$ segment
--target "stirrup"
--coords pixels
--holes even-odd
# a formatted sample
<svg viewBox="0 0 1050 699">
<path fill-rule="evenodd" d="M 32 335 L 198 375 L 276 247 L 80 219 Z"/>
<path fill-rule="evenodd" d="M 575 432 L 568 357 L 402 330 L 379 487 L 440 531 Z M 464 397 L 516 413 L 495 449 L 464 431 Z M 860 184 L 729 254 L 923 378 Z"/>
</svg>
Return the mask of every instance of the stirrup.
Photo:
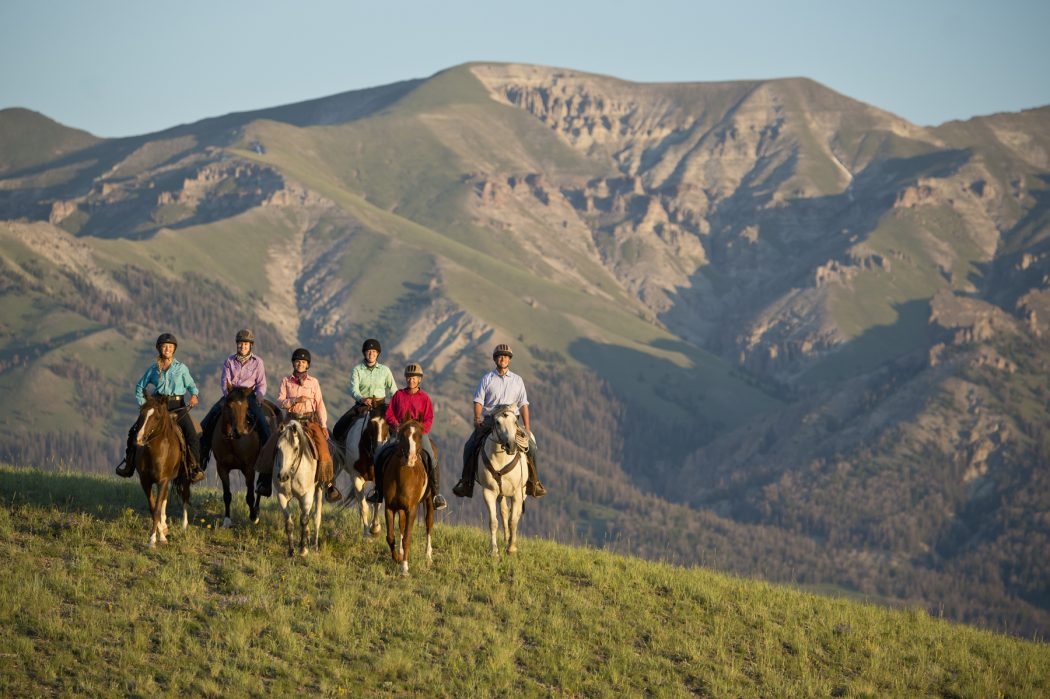
<svg viewBox="0 0 1050 699">
<path fill-rule="evenodd" d="M 383 502 L 383 498 L 381 493 L 378 488 L 375 488 L 366 496 L 365 500 L 370 503 L 375 504 L 379 504 Z"/>
<path fill-rule="evenodd" d="M 443 510 L 447 508 L 447 502 L 443 496 L 439 494 L 434 496 L 433 500 L 434 510 Z"/>
<path fill-rule="evenodd" d="M 452 489 L 453 494 L 459 497 L 472 497 L 472 493 L 473 489 L 472 484 L 461 479 Z"/>
<path fill-rule="evenodd" d="M 527 481 L 526 486 L 526 494 L 535 498 L 541 498 L 547 494 L 545 487 L 538 481 Z"/>
<path fill-rule="evenodd" d="M 331 503 L 338 502 L 342 500 L 342 494 L 334 484 L 330 484 L 332 485 L 327 486 L 325 495 L 327 502 Z"/>
</svg>

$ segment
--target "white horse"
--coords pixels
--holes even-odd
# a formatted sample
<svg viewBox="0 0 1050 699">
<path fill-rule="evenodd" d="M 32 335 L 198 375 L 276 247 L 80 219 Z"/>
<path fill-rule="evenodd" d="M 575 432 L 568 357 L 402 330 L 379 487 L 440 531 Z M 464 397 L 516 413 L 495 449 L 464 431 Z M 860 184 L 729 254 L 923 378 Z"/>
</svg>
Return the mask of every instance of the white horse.
<svg viewBox="0 0 1050 699">
<path fill-rule="evenodd" d="M 300 529 L 299 554 L 305 556 L 308 552 L 310 519 L 312 513 L 314 529 L 313 544 L 317 548 L 322 515 L 323 485 L 316 482 L 318 459 L 313 446 L 300 422 L 296 420 L 290 420 L 282 426 L 277 443 L 273 475 L 274 490 L 279 504 L 285 516 L 285 526 L 288 556 L 294 555 L 295 551 L 293 540 L 293 518 L 289 506 L 292 499 L 298 500 L 300 509 Z"/>
<path fill-rule="evenodd" d="M 332 450 L 336 477 L 342 472 L 347 473 L 351 480 L 351 489 L 345 497 L 342 507 L 349 507 L 356 502 L 359 505 L 363 536 L 379 536 L 382 532 L 379 510 L 381 505 L 367 502 L 366 497 L 367 484 L 371 482 L 362 473 L 373 469 L 372 460 L 376 451 L 390 436 L 389 426 L 384 417 L 376 415 L 355 422 L 346 436 L 344 445 Z M 367 447 L 364 454 L 360 448 L 363 437 Z"/>
<path fill-rule="evenodd" d="M 517 552 L 517 529 L 522 513 L 528 474 L 527 461 L 528 435 L 518 425 L 515 405 L 498 406 L 492 414 L 493 427 L 478 454 L 477 481 L 483 488 L 483 495 L 489 514 L 491 553 L 494 557 L 499 555 L 497 536 L 499 521 L 497 517 L 497 503 L 502 519 L 507 554 L 512 555 Z"/>
</svg>

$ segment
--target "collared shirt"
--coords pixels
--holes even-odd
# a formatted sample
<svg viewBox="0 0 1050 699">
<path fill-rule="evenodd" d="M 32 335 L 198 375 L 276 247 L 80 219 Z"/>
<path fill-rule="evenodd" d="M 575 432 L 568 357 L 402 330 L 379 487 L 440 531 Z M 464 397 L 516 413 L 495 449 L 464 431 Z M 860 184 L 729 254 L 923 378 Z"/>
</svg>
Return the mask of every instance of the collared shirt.
<svg viewBox="0 0 1050 699">
<path fill-rule="evenodd" d="M 434 418 L 434 414 L 431 399 L 421 388 L 414 395 L 406 389 L 399 389 L 393 395 L 389 403 L 385 417 L 392 430 L 396 430 L 401 422 L 411 419 L 416 419 L 421 422 L 425 434 L 430 432 Z"/>
<path fill-rule="evenodd" d="M 388 367 L 378 362 L 371 367 L 362 362 L 358 364 L 353 368 L 350 379 L 349 390 L 355 401 L 360 402 L 369 397 L 382 398 L 392 395 L 398 390 L 392 374 Z"/>
<path fill-rule="evenodd" d="M 293 374 L 282 378 L 278 396 L 278 403 L 286 410 L 296 415 L 313 412 L 321 425 L 327 426 L 327 414 L 319 381 L 315 378 L 307 374 L 298 377 Z M 308 401 L 300 403 L 294 402 L 301 396 L 307 397 Z"/>
<path fill-rule="evenodd" d="M 515 406 L 515 414 L 519 414 L 520 407 L 529 404 L 523 380 L 520 376 L 508 370 L 506 374 L 502 376 L 496 370 L 492 370 L 483 376 L 475 391 L 473 401 L 482 405 L 482 412 L 484 416 L 489 416 L 499 405 L 510 405 Z"/>
<path fill-rule="evenodd" d="M 165 370 L 161 370 L 155 361 L 147 370 L 136 384 L 135 391 L 136 400 L 141 407 L 146 401 L 145 391 L 147 386 L 154 385 L 154 393 L 171 396 L 183 396 L 188 392 L 192 395 L 198 395 L 199 392 L 187 366 L 174 357 L 169 367 Z"/>
<path fill-rule="evenodd" d="M 238 354 L 233 354 L 226 359 L 223 365 L 221 376 L 221 386 L 222 396 L 227 396 L 227 386 L 253 388 L 260 405 L 265 395 L 267 386 L 263 360 L 254 354 L 250 355 L 247 361 L 242 363 L 238 358 Z"/>
</svg>

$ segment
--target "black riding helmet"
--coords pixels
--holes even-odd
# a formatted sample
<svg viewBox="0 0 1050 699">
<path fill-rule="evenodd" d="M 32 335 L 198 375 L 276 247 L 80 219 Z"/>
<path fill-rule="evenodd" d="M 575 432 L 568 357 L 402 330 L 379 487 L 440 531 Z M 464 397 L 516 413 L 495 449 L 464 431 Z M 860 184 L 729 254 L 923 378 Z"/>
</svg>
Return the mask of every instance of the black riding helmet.
<svg viewBox="0 0 1050 699">
<path fill-rule="evenodd" d="M 312 363 L 311 354 L 307 349 L 303 348 L 298 348 L 292 353 L 291 360 L 293 363 L 298 360 L 305 360 L 308 364 Z"/>
<path fill-rule="evenodd" d="M 156 341 L 155 346 L 158 351 L 161 345 L 168 343 L 173 344 L 177 348 L 178 343 L 174 335 L 170 333 L 164 333 L 159 335 Z"/>
<path fill-rule="evenodd" d="M 381 354 L 381 347 L 379 341 L 373 338 L 369 338 L 363 343 L 362 348 L 362 354 L 363 354 L 372 348 Z"/>
</svg>

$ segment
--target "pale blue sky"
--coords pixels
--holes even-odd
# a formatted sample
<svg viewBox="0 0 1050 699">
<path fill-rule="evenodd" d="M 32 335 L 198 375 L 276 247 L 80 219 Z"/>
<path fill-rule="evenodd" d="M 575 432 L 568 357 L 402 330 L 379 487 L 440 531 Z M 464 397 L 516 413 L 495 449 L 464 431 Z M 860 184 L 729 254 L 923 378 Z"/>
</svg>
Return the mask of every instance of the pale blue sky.
<svg viewBox="0 0 1050 699">
<path fill-rule="evenodd" d="M 0 108 L 18 106 L 36 110 L 62 123 L 108 137 L 140 134 L 231 112 L 270 107 L 429 75 L 468 61 L 522 62 L 569 68 L 643 82 L 696 82 L 805 76 L 849 96 L 923 125 L 1050 104 L 1050 3 L 1045 0 L 888 0 L 883 2 L 755 0 L 656 0 L 550 1 L 372 0 L 185 0 L 161 3 L 150 0 L 0 0 Z"/>
</svg>

